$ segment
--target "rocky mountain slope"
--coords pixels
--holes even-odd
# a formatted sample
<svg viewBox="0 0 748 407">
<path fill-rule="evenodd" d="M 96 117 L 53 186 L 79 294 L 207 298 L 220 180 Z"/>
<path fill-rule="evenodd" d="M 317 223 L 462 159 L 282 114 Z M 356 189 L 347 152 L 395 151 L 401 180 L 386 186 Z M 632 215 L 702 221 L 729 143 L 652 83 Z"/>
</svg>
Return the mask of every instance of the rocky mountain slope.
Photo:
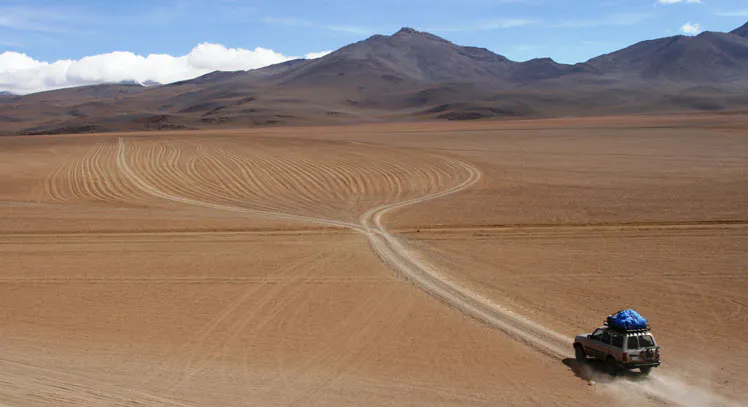
<svg viewBox="0 0 748 407">
<path fill-rule="evenodd" d="M 405 28 L 390 36 L 377 35 L 342 48 L 319 59 L 291 61 L 251 71 L 215 72 L 190 80 L 162 86 L 144 86 L 136 83 L 89 86 L 0 99 L 0 133 L 46 133 L 243 126 L 282 124 L 304 124 L 433 118 L 448 119 L 472 119 L 494 117 L 577 115 L 739 109 L 748 108 L 748 28 L 747 24 L 729 33 L 706 32 L 694 37 L 677 36 L 647 41 L 574 65 L 560 64 L 546 57 L 519 63 L 483 48 L 460 46 L 432 34 Z"/>
</svg>

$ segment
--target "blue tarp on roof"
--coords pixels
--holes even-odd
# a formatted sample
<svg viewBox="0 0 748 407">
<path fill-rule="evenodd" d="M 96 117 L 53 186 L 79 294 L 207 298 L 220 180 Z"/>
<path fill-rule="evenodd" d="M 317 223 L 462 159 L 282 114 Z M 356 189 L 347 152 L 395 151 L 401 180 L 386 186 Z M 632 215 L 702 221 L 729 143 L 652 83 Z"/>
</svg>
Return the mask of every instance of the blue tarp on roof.
<svg viewBox="0 0 748 407">
<path fill-rule="evenodd" d="M 632 309 L 626 309 L 608 317 L 608 326 L 619 329 L 628 330 L 647 329 L 648 325 L 648 320 Z"/>
</svg>

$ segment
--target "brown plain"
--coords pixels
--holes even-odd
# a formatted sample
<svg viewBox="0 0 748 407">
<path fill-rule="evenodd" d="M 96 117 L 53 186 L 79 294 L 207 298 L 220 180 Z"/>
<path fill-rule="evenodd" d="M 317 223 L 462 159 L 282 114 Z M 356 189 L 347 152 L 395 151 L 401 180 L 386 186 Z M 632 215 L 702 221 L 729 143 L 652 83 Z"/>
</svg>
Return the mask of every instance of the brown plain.
<svg viewBox="0 0 748 407">
<path fill-rule="evenodd" d="M 748 393 L 748 140 L 745 115 L 694 115 L 460 123 L 433 123 L 0 138 L 0 406 L 327 406 L 574 405 L 629 404 L 609 383 L 593 384 L 604 375 L 585 376 L 560 357 L 550 356 L 425 291 L 379 257 L 359 228 L 370 209 L 415 200 L 383 217 L 383 224 L 418 257 L 460 286 L 566 337 L 593 330 L 608 313 L 630 305 L 648 316 L 663 350 L 664 364 L 652 377 L 678 377 L 687 387 L 723 400 L 746 400 Z M 416 203 L 417 199 L 453 189 L 454 194 Z M 480 176 L 461 189 L 474 168 Z M 637 402 L 657 404 L 664 401 L 648 398 Z"/>
</svg>

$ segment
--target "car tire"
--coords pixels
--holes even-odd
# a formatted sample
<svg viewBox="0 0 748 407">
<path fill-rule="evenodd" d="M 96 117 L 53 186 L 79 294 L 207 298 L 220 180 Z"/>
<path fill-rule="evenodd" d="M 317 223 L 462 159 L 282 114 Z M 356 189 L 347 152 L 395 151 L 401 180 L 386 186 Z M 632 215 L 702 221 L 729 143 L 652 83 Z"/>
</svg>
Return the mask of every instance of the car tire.
<svg viewBox="0 0 748 407">
<path fill-rule="evenodd" d="M 652 369 L 652 367 L 642 367 L 641 369 L 640 367 L 640 372 L 644 375 L 649 375 L 651 373 Z"/>
<path fill-rule="evenodd" d="M 575 350 L 575 358 L 577 362 L 585 362 L 587 358 L 587 356 L 582 346 L 580 345 L 576 345 L 574 346 Z"/>
<path fill-rule="evenodd" d="M 618 375 L 619 371 L 619 368 L 614 358 L 609 356 L 606 360 L 606 371 L 607 371 L 609 375 L 614 376 Z"/>
</svg>

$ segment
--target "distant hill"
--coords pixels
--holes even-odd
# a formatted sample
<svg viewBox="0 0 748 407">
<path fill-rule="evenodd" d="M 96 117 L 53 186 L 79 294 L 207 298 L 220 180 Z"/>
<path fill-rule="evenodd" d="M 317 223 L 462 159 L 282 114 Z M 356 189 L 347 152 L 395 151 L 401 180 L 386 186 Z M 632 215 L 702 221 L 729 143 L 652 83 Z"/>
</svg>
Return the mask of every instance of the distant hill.
<svg viewBox="0 0 748 407">
<path fill-rule="evenodd" d="M 148 80 L 141 83 L 139 84 L 145 87 L 155 87 L 162 86 L 162 84 L 158 82 L 150 80 Z"/>
<path fill-rule="evenodd" d="M 144 129 L 150 130 L 297 124 L 340 123 L 389 120 L 438 119 L 459 120 L 508 117 L 543 117 L 565 115 L 627 114 L 748 108 L 748 28 L 747 24 L 729 33 L 706 32 L 694 37 L 676 36 L 647 41 L 574 65 L 560 64 L 546 57 L 518 63 L 484 48 L 461 46 L 429 33 L 405 27 L 393 35 L 376 35 L 314 60 L 299 59 L 251 71 L 215 72 L 190 80 L 164 85 L 153 83 L 124 83 L 80 87 L 14 97 L 13 102 L 0 104 L 0 133 L 25 133 L 30 134 Z"/>
<path fill-rule="evenodd" d="M 16 101 L 20 96 L 17 95 L 11 92 L 4 91 L 0 91 L 0 104 L 11 103 Z M 3 122 L 10 121 L 14 119 L 6 117 L 4 120 L 0 115 L 0 133 L 2 133 Z"/>
<path fill-rule="evenodd" d="M 114 84 L 103 84 L 68 88 L 31 94 L 23 96 L 23 101 L 60 101 L 73 103 L 91 99 L 103 100 L 116 98 L 125 95 L 139 93 L 147 89 L 145 87 L 136 82 L 125 82 Z"/>
</svg>

